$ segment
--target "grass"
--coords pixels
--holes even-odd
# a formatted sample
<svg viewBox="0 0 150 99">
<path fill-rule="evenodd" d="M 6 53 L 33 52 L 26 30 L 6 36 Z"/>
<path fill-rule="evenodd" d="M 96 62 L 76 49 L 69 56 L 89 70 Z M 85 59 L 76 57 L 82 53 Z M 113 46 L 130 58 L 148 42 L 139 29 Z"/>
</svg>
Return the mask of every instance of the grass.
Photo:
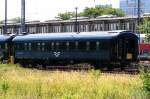
<svg viewBox="0 0 150 99">
<path fill-rule="evenodd" d="M 82 71 L 78 72 L 66 72 L 54 71 L 56 72 L 38 70 L 34 69 L 25 69 L 20 67 L 16 65 L 0 65 L 0 99 L 147 99 L 149 98 L 143 90 L 142 87 L 142 82 L 138 75 L 115 74 L 101 74 L 97 71 L 92 71 L 86 72 Z"/>
</svg>

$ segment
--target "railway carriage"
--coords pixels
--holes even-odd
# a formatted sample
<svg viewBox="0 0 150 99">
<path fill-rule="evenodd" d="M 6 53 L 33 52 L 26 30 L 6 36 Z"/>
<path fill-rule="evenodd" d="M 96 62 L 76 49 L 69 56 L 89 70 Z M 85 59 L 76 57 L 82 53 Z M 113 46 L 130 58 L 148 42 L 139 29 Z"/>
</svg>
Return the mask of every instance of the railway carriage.
<svg viewBox="0 0 150 99">
<path fill-rule="evenodd" d="M 5 60 L 9 60 L 9 59 L 12 54 L 12 49 L 11 51 L 12 46 L 11 45 L 13 37 L 14 36 L 6 35 L 0 35 L 0 58 L 1 62 L 4 62 L 5 64 Z"/>
<path fill-rule="evenodd" d="M 15 62 L 17 63 L 21 63 L 22 65 L 31 64 L 34 66 L 40 65 L 45 66 L 53 64 L 58 65 L 66 64 L 87 63 L 94 64 L 95 68 L 104 68 L 101 66 L 111 66 L 111 68 L 115 68 L 113 66 L 119 65 L 122 69 L 124 65 L 129 65 L 129 64 L 137 61 L 138 51 L 138 37 L 134 34 L 128 31 L 115 31 L 113 32 L 91 32 L 71 33 L 54 33 L 34 34 L 30 34 L 19 36 L 17 36 L 12 40 L 14 48 L 14 52 Z"/>
</svg>

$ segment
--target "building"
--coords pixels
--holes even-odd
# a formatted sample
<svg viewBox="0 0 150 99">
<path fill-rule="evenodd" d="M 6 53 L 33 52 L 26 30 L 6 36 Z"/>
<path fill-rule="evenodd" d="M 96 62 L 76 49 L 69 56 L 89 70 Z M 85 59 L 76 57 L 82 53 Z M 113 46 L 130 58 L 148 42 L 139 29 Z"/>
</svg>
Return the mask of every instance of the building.
<svg viewBox="0 0 150 99">
<path fill-rule="evenodd" d="M 137 16 L 138 8 L 138 0 L 120 0 L 120 9 L 124 11 L 126 16 Z M 141 15 L 145 13 L 150 13 L 150 0 L 140 0 Z"/>
<path fill-rule="evenodd" d="M 128 30 L 134 32 L 136 32 L 137 22 L 137 18 L 136 16 L 134 17 L 106 17 L 88 18 L 78 18 L 77 25 L 77 30 L 80 32 L 99 31 L 103 31 L 120 30 Z M 26 32 L 31 33 L 47 33 L 64 32 L 75 32 L 76 24 L 76 20 L 74 19 L 70 20 L 49 20 L 44 22 L 36 21 L 26 22 Z M 21 31 L 20 26 L 21 28 L 21 24 L 19 23 L 8 23 L 7 28 L 8 33 L 17 34 L 19 34 Z M 5 34 L 4 31 L 4 24 L 0 24 L 0 34 Z M 149 18 L 150 18 L 150 16 L 143 16 L 145 17 L 141 17 L 141 20 L 146 17 Z"/>
</svg>

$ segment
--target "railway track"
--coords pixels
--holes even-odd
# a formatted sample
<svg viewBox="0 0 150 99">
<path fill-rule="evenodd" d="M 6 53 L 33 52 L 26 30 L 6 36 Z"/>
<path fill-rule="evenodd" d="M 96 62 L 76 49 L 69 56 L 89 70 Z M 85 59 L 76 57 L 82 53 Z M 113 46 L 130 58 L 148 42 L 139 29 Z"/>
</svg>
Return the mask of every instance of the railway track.
<svg viewBox="0 0 150 99">
<path fill-rule="evenodd" d="M 141 62 L 138 64 L 133 64 L 133 66 L 130 66 L 126 67 L 122 70 L 119 68 L 115 68 L 110 70 L 106 68 L 102 69 L 100 69 L 102 73 L 110 73 L 125 74 L 138 74 L 140 71 L 141 66 L 143 69 L 144 67 L 144 71 L 149 71 L 150 69 L 150 65 L 147 61 L 146 63 Z M 68 65 L 56 65 L 58 66 L 53 65 L 49 66 L 45 66 L 45 68 L 43 68 L 39 66 L 38 68 L 41 69 L 55 71 L 83 71 L 81 70 L 86 71 L 88 71 L 95 68 L 94 67 L 94 66 L 85 63 L 85 64 Z"/>
<path fill-rule="evenodd" d="M 42 66 L 38 67 L 39 69 L 43 69 L 55 71 L 55 70 L 64 71 L 81 71 L 82 70 L 87 71 L 95 68 L 92 68 L 94 67 L 88 64 L 79 64 L 75 65 L 57 65 L 45 66 L 45 68 L 42 68 Z"/>
</svg>

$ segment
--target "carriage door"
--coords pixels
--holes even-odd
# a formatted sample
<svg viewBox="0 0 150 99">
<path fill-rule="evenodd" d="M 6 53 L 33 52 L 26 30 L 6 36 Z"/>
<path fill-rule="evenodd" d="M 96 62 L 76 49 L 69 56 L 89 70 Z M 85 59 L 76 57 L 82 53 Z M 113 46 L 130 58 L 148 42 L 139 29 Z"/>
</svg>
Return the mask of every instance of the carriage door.
<svg viewBox="0 0 150 99">
<path fill-rule="evenodd" d="M 132 61 L 134 53 L 133 55 L 133 53 L 137 52 L 135 50 L 134 52 L 135 46 L 135 41 L 133 39 L 125 38 L 123 39 L 122 40 L 122 57 L 123 61 Z"/>
</svg>

